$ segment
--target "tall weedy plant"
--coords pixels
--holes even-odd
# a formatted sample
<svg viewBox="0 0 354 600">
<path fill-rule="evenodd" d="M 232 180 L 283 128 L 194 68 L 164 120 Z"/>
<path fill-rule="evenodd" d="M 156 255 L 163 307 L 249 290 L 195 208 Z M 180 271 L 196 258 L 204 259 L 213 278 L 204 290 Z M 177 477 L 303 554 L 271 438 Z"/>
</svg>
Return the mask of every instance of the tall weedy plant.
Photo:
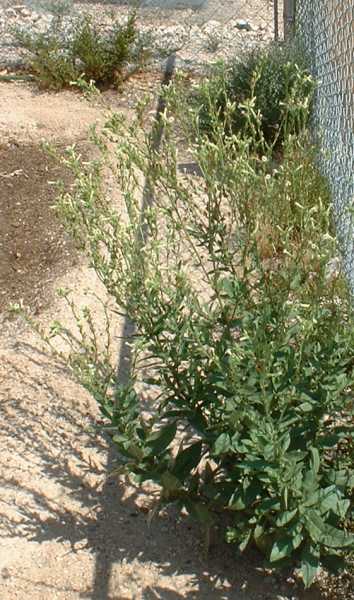
<svg viewBox="0 0 354 600">
<path fill-rule="evenodd" d="M 95 395 L 106 421 L 106 426 L 121 457 L 121 471 L 132 475 L 138 483 L 149 479 L 160 486 L 160 504 L 174 502 L 198 518 L 208 532 L 218 514 L 229 513 L 232 523 L 225 534 L 242 552 L 252 543 L 262 550 L 271 566 L 298 565 L 306 587 L 313 582 L 320 568 L 340 568 L 353 546 L 353 416 L 354 334 L 352 313 L 341 276 L 329 278 L 327 264 L 336 251 L 327 188 L 315 165 L 315 152 L 305 128 L 313 85 L 306 72 L 292 69 L 292 87 L 283 107 L 281 159 L 274 160 L 273 146 L 264 138 L 260 113 L 255 109 L 256 70 L 250 96 L 242 105 L 245 125 L 239 133 L 225 136 L 225 121 L 232 119 L 235 106 L 228 102 L 222 117 L 211 96 L 209 106 L 213 135 L 204 136 L 196 109 L 190 108 L 178 86 L 168 89 L 163 123 L 165 132 L 160 153 L 140 125 L 140 119 L 127 125 L 123 117 L 113 115 L 96 141 L 103 158 L 87 166 L 72 149 L 66 159 L 76 176 L 75 190 L 62 194 L 57 207 L 67 227 L 87 253 L 93 269 L 104 283 L 119 312 L 126 314 L 136 325 L 134 358 L 129 385 L 121 386 L 111 362 L 109 344 L 98 354 L 94 324 L 89 312 L 77 317 L 82 337 L 75 338 L 56 323 L 47 339 L 59 334 L 68 340 L 72 348 L 65 358 L 83 384 Z M 105 193 L 102 172 L 109 162 L 125 207 L 119 212 Z M 183 152 L 198 164 L 199 175 L 189 175 L 179 170 L 179 140 L 185 131 Z M 155 396 L 148 414 L 142 412 L 138 389 L 141 381 L 150 386 Z M 155 201 L 141 213 L 141 193 L 146 181 Z"/>
</svg>

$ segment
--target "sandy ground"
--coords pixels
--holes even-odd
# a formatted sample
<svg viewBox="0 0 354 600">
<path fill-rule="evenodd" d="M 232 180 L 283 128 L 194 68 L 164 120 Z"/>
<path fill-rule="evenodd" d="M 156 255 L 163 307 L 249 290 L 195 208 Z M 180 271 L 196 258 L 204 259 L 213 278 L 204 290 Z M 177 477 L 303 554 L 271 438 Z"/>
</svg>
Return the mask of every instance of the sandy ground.
<svg viewBox="0 0 354 600">
<path fill-rule="evenodd" d="M 211 547 L 208 558 L 203 556 L 201 535 L 189 519 L 178 517 L 171 508 L 148 525 L 147 513 L 153 501 L 152 490 L 139 491 L 129 484 L 109 475 L 114 468 L 115 456 L 107 441 L 91 429 L 99 415 L 93 399 L 69 375 L 65 368 L 47 354 L 34 334 L 27 327 L 0 314 L 0 526 L 0 600 L 72 600 L 82 598 L 101 600 L 184 599 L 219 600 L 318 600 L 325 597 L 316 589 L 306 594 L 299 592 L 291 583 L 263 573 L 259 556 L 249 554 L 241 560 L 235 558 L 232 548 L 220 542 Z M 33 147 L 45 138 L 59 146 L 85 140 L 87 128 L 96 121 L 102 122 L 108 103 L 118 108 L 127 98 L 110 96 L 104 97 L 103 107 L 89 105 L 78 96 L 67 92 L 56 94 L 39 94 L 30 85 L 6 83 L 0 85 L 0 147 L 5 157 L 16 147 L 33 154 Z M 104 292 L 95 276 L 72 250 L 75 260 L 54 268 L 52 277 L 44 280 L 47 301 L 38 307 L 36 319 L 45 326 L 54 318 L 70 326 L 71 318 L 62 300 L 53 298 L 53 288 L 70 287 L 79 305 L 89 304 L 99 325 L 101 317 L 94 300 L 86 292 L 89 288 L 104 298 Z M 36 189 L 29 188 L 32 206 L 36 197 L 52 202 L 52 196 L 43 194 L 51 174 L 44 171 Z M 17 180 L 14 175 L 13 187 L 8 189 L 8 197 L 15 201 L 18 193 Z M 60 226 L 51 221 L 51 235 L 62 240 Z M 27 236 L 24 222 L 16 228 L 16 236 Z M 139 79 L 131 84 L 131 94 L 143 84 Z M 31 172 L 29 163 L 26 167 L 29 180 Z M 114 324 L 118 333 L 121 323 Z M 32 269 L 30 260 L 26 269 Z"/>
</svg>

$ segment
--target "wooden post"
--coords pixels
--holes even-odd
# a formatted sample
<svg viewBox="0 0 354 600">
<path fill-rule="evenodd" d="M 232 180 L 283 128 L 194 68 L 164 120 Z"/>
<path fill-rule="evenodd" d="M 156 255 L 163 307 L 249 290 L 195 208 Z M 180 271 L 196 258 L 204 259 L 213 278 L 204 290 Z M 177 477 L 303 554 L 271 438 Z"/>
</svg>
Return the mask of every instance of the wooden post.
<svg viewBox="0 0 354 600">
<path fill-rule="evenodd" d="M 294 33 L 295 25 L 295 0 L 284 0 L 284 10 L 283 14 L 284 30 L 284 38 L 286 42 L 291 39 Z"/>
</svg>

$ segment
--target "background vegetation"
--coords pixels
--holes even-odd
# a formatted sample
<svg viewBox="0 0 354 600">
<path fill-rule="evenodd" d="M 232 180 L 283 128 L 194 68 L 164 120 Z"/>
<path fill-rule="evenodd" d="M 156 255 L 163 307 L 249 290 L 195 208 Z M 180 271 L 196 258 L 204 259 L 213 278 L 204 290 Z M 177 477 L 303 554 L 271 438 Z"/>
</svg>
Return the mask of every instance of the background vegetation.
<svg viewBox="0 0 354 600">
<path fill-rule="evenodd" d="M 216 65 L 212 70 L 210 76 L 192 93 L 192 101 L 199 113 L 199 124 L 202 131 L 211 136 L 214 126 L 211 120 L 214 113 L 224 122 L 226 134 L 238 133 L 247 127 L 247 116 L 242 107 L 244 101 L 253 96 L 255 112 L 259 111 L 262 132 L 267 142 L 275 144 L 280 143 L 284 138 L 283 125 L 295 127 L 295 124 L 283 119 L 283 113 L 289 106 L 289 100 L 297 90 L 297 73 L 299 69 L 304 73 L 308 73 L 307 68 L 307 61 L 301 48 L 294 44 L 290 45 L 271 44 L 265 47 L 258 47 L 243 54 L 227 64 L 221 63 Z M 307 82 L 307 88 L 303 90 L 304 97 L 310 98 L 312 85 L 309 78 Z M 230 111 L 226 108 L 229 103 L 234 104 L 234 110 Z M 227 112 L 229 119 L 224 120 Z M 255 81 L 255 73 L 259 74 Z"/>
<path fill-rule="evenodd" d="M 148 56 L 146 41 L 139 35 L 136 25 L 136 14 L 132 13 L 124 25 L 115 20 L 109 32 L 102 31 L 92 20 L 89 16 L 73 19 L 69 32 L 63 26 L 62 17 L 55 17 L 48 31 L 44 33 L 36 33 L 19 30 L 14 31 L 14 36 L 27 53 L 29 58 L 28 69 L 35 77 L 40 87 L 57 90 L 74 85 L 81 88 L 83 84 L 102 86 L 112 85 L 119 86 L 128 74 L 127 68 L 141 66 Z"/>
</svg>

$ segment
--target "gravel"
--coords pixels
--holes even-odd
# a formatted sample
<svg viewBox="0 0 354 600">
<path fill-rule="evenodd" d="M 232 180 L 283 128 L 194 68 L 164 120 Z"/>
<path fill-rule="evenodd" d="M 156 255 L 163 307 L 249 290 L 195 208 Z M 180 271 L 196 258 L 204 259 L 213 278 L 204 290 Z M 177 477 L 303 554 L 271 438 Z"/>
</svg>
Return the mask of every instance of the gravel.
<svg viewBox="0 0 354 600">
<path fill-rule="evenodd" d="M 138 26 L 141 37 L 148 37 L 152 53 L 151 67 L 162 66 L 166 57 L 173 52 L 177 52 L 177 67 L 199 70 L 204 66 L 218 59 L 225 59 L 237 55 L 239 52 L 271 40 L 273 36 L 273 30 L 268 13 L 254 12 L 258 0 L 250 3 L 250 9 L 253 19 L 240 19 L 238 14 L 231 12 L 219 14 L 212 11 L 195 11 L 190 9 L 166 10 L 152 6 L 141 9 L 138 15 Z M 18 4 L 14 2 L 1 3 L 0 12 L 0 65 L 3 70 L 21 67 L 27 59 L 15 40 L 12 32 L 13 28 L 19 28 L 31 33 L 44 33 L 54 26 L 53 15 L 34 2 L 28 0 L 28 4 Z M 90 14 L 96 24 L 106 31 L 111 27 L 113 14 L 123 24 L 129 13 L 129 7 L 96 3 L 75 3 L 72 10 L 62 18 L 61 30 L 64 38 L 69 38 L 73 23 L 78 17 Z"/>
</svg>

